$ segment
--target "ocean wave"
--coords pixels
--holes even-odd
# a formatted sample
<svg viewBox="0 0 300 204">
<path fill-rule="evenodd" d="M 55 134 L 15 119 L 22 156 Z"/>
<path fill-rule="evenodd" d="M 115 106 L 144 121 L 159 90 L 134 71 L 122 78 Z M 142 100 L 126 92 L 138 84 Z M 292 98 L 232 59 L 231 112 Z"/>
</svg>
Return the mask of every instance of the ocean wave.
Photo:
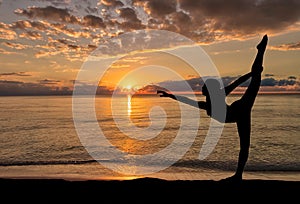
<svg viewBox="0 0 300 204">
<path fill-rule="evenodd" d="M 235 171 L 236 167 L 236 161 L 206 161 L 194 159 L 195 160 L 184 160 L 178 161 L 172 165 L 172 167 L 183 168 L 194 170 L 200 170 L 198 169 L 207 170 L 212 170 L 231 171 Z M 78 165 L 91 164 L 96 163 L 102 161 L 92 160 L 63 160 L 41 161 L 22 161 L 4 162 L 0 162 L 0 166 L 32 166 L 37 165 L 35 166 L 42 165 Z M 253 162 L 246 165 L 245 171 L 300 171 L 300 163 L 294 162 L 278 164 L 266 163 L 259 163 Z M 118 161 L 104 160 L 101 162 L 107 163 L 126 163 L 126 161 Z M 155 163 L 151 165 L 156 165 Z"/>
<path fill-rule="evenodd" d="M 0 166 L 23 166 L 40 165 L 59 165 L 76 164 L 85 164 L 98 162 L 95 160 L 69 160 L 63 161 L 57 160 L 59 161 L 22 161 L 4 162 L 0 162 Z"/>
<path fill-rule="evenodd" d="M 236 165 L 237 165 L 236 161 L 204 161 L 195 159 L 193 160 L 184 160 L 176 162 L 176 163 L 172 165 L 176 167 L 181 167 L 195 169 L 207 169 L 216 170 L 231 171 L 235 171 L 236 169 Z M 249 162 L 245 167 L 245 171 L 300 171 L 300 163 L 295 162 L 277 163 L 276 164 L 270 163 Z"/>
</svg>

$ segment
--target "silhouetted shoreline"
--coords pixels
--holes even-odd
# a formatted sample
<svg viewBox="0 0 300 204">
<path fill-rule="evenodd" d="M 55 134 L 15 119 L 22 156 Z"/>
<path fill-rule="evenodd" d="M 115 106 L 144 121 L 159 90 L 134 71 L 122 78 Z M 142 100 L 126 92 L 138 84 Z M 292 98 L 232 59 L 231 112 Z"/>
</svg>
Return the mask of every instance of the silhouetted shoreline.
<svg viewBox="0 0 300 204">
<path fill-rule="evenodd" d="M 105 200 L 110 201 L 139 201 L 140 203 L 149 202 L 154 203 L 154 201 L 160 204 L 160 200 L 173 201 L 191 201 L 195 200 L 200 202 L 210 198 L 210 201 L 226 199 L 235 200 L 242 196 L 247 200 L 267 199 L 268 201 L 282 199 L 285 201 L 297 199 L 299 193 L 300 185 L 300 181 L 266 180 L 244 180 L 240 183 L 228 183 L 220 181 L 208 180 L 166 180 L 154 178 L 140 178 L 129 180 L 101 180 L 73 181 L 61 179 L 0 179 L 1 187 L 1 194 L 11 200 L 20 198 L 13 195 L 27 195 L 21 200 L 27 199 L 31 201 L 41 198 L 41 201 L 64 198 L 70 199 L 85 198 L 89 199 L 94 198 L 100 202 Z"/>
</svg>

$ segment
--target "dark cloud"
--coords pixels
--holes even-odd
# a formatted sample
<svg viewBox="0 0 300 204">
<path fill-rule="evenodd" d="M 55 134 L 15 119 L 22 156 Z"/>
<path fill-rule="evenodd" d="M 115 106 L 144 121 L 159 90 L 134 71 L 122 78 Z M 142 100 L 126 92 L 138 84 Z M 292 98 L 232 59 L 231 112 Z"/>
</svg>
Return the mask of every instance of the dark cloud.
<svg viewBox="0 0 300 204">
<path fill-rule="evenodd" d="M 277 85 L 278 81 L 273 78 L 266 78 L 262 80 L 261 83 L 262 86 L 273 86 Z"/>
<path fill-rule="evenodd" d="M 292 43 L 284 44 L 276 46 L 271 46 L 270 49 L 275 50 L 280 50 L 284 51 L 289 50 L 300 50 L 300 42 L 296 42 L 298 43 Z"/>
<path fill-rule="evenodd" d="M 147 85 L 143 87 L 138 90 L 137 90 L 136 94 L 156 94 L 158 89 L 159 90 L 169 91 L 169 90 L 160 86 L 156 85 Z"/>
<path fill-rule="evenodd" d="M 13 95 L 71 95 L 73 92 L 70 87 L 60 87 L 59 85 L 61 81 L 57 80 L 43 79 L 45 80 L 40 80 L 36 83 L 27 83 L 19 81 L 5 80 L 0 80 L 0 96 Z M 141 89 L 137 90 L 137 94 L 154 94 L 158 90 L 162 90 L 178 92 L 185 92 L 190 90 L 186 88 L 186 82 L 194 92 L 201 92 L 202 87 L 204 83 L 203 78 L 193 78 L 183 81 L 164 81 L 155 85 L 156 84 L 147 85 Z M 291 76 L 286 79 L 263 78 L 261 84 L 261 90 L 264 91 L 300 91 L 300 85 L 299 81 L 296 81 L 296 77 Z M 77 95 L 78 94 L 86 95 L 95 94 L 91 91 L 96 90 L 97 95 L 111 95 L 115 90 L 109 87 L 104 86 L 100 86 L 96 87 L 88 84 L 76 82 L 77 86 L 75 87 Z M 222 80 L 225 86 L 233 82 L 233 81 L 239 77 L 221 77 Z M 248 81 L 238 87 L 238 91 L 244 90 L 249 85 L 249 81 Z M 7 76 L 8 75 L 27 75 L 24 73 L 2 73 L 1 75 Z M 118 94 L 121 90 L 116 89 L 116 91 Z"/>
<path fill-rule="evenodd" d="M 54 80 L 44 79 L 45 80 L 41 80 L 37 81 L 40 83 L 38 84 L 48 85 L 52 85 L 57 84 L 62 81 L 57 80 Z"/>
<path fill-rule="evenodd" d="M 204 80 L 206 79 L 199 77 L 196 77 L 182 81 L 164 81 L 159 83 L 158 85 L 169 90 L 178 91 L 180 92 L 189 91 L 187 88 L 187 84 L 190 86 L 193 91 L 198 92 L 202 90 L 202 86 L 204 85 Z M 229 84 L 238 77 L 223 77 L 222 79 L 224 86 L 228 85 Z"/>
<path fill-rule="evenodd" d="M 109 95 L 113 94 L 114 89 L 113 91 L 112 89 L 105 86 L 98 86 L 96 92 L 97 95 Z"/>
<path fill-rule="evenodd" d="M 126 30 L 130 30 L 132 29 L 136 30 L 140 29 L 145 28 L 144 24 L 143 26 L 140 19 L 139 20 L 134 9 L 130 8 L 126 7 L 128 8 L 123 8 L 119 9 L 120 13 L 120 17 L 124 19 L 125 21 L 121 23 L 119 23 L 119 25 L 122 29 Z"/>
<path fill-rule="evenodd" d="M 128 21 L 139 21 L 139 19 L 138 19 L 136 14 L 134 10 L 130 8 L 121 8 L 123 9 L 119 9 L 120 13 L 120 17 L 121 17 Z"/>
<path fill-rule="evenodd" d="M 296 77 L 291 76 L 293 77 L 289 77 L 286 79 L 280 79 L 268 78 L 262 79 L 261 86 L 292 86 L 297 84 L 298 82 L 296 81 Z"/>
<path fill-rule="evenodd" d="M 27 72 L 11 72 L 7 73 L 0 73 L 0 77 L 3 76 L 30 76 L 32 75 L 25 73 Z"/>
<path fill-rule="evenodd" d="M 191 17 L 187 14 L 183 12 L 177 12 L 172 15 L 171 16 L 172 20 L 175 25 L 178 25 L 183 28 L 190 28 L 190 26 L 192 22 L 192 21 Z"/>
<path fill-rule="evenodd" d="M 107 26 L 104 23 L 102 18 L 96 16 L 90 15 L 86 15 L 88 16 L 84 16 L 82 23 L 82 25 L 89 27 L 101 28 L 105 28 Z"/>
<path fill-rule="evenodd" d="M 289 80 L 291 79 L 285 80 L 287 79 L 282 79 L 278 81 L 277 84 L 279 86 L 291 86 L 296 84 L 296 81 L 294 80 Z"/>
<path fill-rule="evenodd" d="M 171 13 L 176 12 L 177 1 L 175 0 L 147 0 L 137 0 L 133 2 L 139 3 L 137 2 L 145 2 L 145 8 L 149 13 L 150 11 L 151 16 L 158 17 L 162 17 Z"/>
<path fill-rule="evenodd" d="M 291 80 L 296 80 L 298 78 L 294 76 L 289 76 L 288 79 Z"/>
<path fill-rule="evenodd" d="M 183 81 L 165 81 L 161 82 L 158 84 L 159 86 L 169 90 L 176 91 L 180 92 L 189 91 L 187 88 L 186 83 L 190 86 L 193 91 L 198 92 L 202 90 L 202 87 L 204 83 L 203 79 L 200 77 L 196 77 L 198 78 L 194 78 Z M 261 84 L 262 87 L 279 87 L 283 88 L 289 86 L 299 85 L 299 82 L 296 81 L 296 77 L 292 76 L 291 76 L 286 79 L 276 79 L 271 77 L 262 79 Z M 221 78 L 222 81 L 224 86 L 228 85 L 238 78 L 239 76 L 235 77 L 231 77 L 227 76 Z M 251 79 L 250 79 L 240 85 L 239 87 L 244 87 L 244 88 L 248 87 Z"/>
<path fill-rule="evenodd" d="M 18 21 L 13 24 L 13 28 L 20 29 L 31 29 L 21 34 L 22 37 L 34 40 L 37 39 L 42 39 L 42 32 L 46 31 L 45 35 L 52 36 L 66 35 L 75 38 L 90 38 L 90 40 L 98 38 L 104 41 L 123 32 L 148 28 L 153 29 L 162 29 L 177 32 L 197 42 L 204 43 L 210 43 L 218 40 L 222 40 L 253 37 L 259 33 L 275 33 L 281 32 L 296 24 L 300 19 L 300 1 L 292 0 L 280 1 L 282 0 L 233 0 L 229 1 L 217 0 L 138 0 L 134 0 L 125 4 L 120 1 L 101 0 L 97 2 L 83 1 L 83 4 L 77 6 L 64 1 L 63 3 L 55 4 L 59 1 L 50 1 L 52 6 L 40 7 L 29 7 L 25 9 L 16 9 L 15 13 L 29 18 L 31 20 L 24 20 Z M 299 43 L 288 44 L 270 47 L 272 49 L 288 50 L 289 49 L 296 50 L 300 47 Z M 101 34 L 95 34 L 95 28 L 102 29 Z M 82 14 L 83 12 L 89 15 Z M 76 26 L 68 25 L 75 24 Z"/>
<path fill-rule="evenodd" d="M 44 85 L 45 84 L 35 83 L 27 83 L 19 81 L 12 81 L 0 80 L 0 96 L 6 96 L 27 95 L 68 95 L 72 94 L 72 90 L 67 87 L 60 87 L 56 86 L 52 87 Z"/>
<path fill-rule="evenodd" d="M 179 0 L 181 8 L 189 12 L 193 19 L 197 21 L 198 17 L 204 16 L 205 18 L 213 20 L 211 26 L 214 31 L 219 30 L 233 34 L 235 33 L 240 34 L 246 34 L 246 35 L 269 30 L 272 31 L 279 31 L 299 21 L 300 15 L 300 1 L 294 0 L 288 0 L 284 1 L 280 0 L 264 0 L 260 1 L 244 0 L 233 0 L 229 1 L 217 0 L 199 0 L 195 1 L 191 0 Z"/>
<path fill-rule="evenodd" d="M 172 31 L 176 31 L 196 41 L 208 43 L 219 39 L 224 41 L 228 38 L 245 38 L 252 37 L 258 33 L 276 33 L 281 32 L 296 24 L 300 19 L 300 1 L 296 0 L 289 0 L 285 1 L 279 0 L 233 0 L 229 1 L 219 0 L 169 0 L 165 1 L 157 0 L 135 0 L 134 3 L 138 5 L 143 5 L 146 12 L 149 16 L 148 27 L 155 29 L 166 29 Z"/>
<path fill-rule="evenodd" d="M 31 7 L 27 9 L 19 9 L 14 12 L 17 14 L 26 16 L 31 19 L 44 19 L 56 22 L 61 24 L 61 22 L 70 24 L 74 24 L 81 25 L 86 27 L 101 28 L 105 28 L 105 25 L 102 18 L 98 17 L 99 16 L 89 15 L 83 16 L 82 20 L 80 18 L 75 16 L 70 13 L 69 9 L 65 8 L 57 8 L 52 6 L 49 6 L 45 7 Z M 22 29 L 34 27 L 39 29 L 40 30 L 45 30 L 45 26 L 40 22 L 36 21 L 37 22 L 27 21 L 19 21 L 15 23 L 14 27 L 17 28 Z"/>
<path fill-rule="evenodd" d="M 159 86 L 172 91 L 176 91 L 180 92 L 189 91 L 188 88 L 186 81 L 163 81 L 165 82 L 161 82 L 158 84 Z M 193 90 L 195 88 L 196 88 L 195 86 L 191 86 Z"/>
<path fill-rule="evenodd" d="M 101 95 L 112 95 L 114 91 L 113 89 L 105 86 L 101 86 L 95 87 L 95 85 L 91 85 L 83 83 L 76 81 L 76 86 L 74 88 L 76 94 L 79 95 L 96 95 L 94 94 Z M 93 91 L 96 90 L 96 93 Z"/>
<path fill-rule="evenodd" d="M 14 12 L 17 14 L 27 16 L 27 17 L 32 19 L 39 18 L 51 20 L 58 22 L 63 22 L 67 23 L 78 24 L 79 23 L 78 18 L 74 16 L 69 13 L 68 9 L 57 8 L 52 6 L 48 6 L 43 8 L 39 7 L 31 7 L 26 10 L 24 9 L 19 9 Z"/>
<path fill-rule="evenodd" d="M 4 80 L 0 80 L 0 84 L 4 85 L 7 84 L 16 85 L 25 84 L 23 82 L 17 81 Z"/>
</svg>

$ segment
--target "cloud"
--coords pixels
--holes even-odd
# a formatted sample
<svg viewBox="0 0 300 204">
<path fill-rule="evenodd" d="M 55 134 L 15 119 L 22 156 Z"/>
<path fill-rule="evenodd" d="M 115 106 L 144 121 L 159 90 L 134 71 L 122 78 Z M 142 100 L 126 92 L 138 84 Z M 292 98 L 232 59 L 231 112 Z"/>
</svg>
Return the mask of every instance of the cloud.
<svg viewBox="0 0 300 204">
<path fill-rule="evenodd" d="M 285 51 L 292 50 L 300 50 L 300 42 L 296 42 L 298 43 L 291 43 L 285 44 L 274 46 L 270 46 L 270 49 L 273 50 Z"/>
<path fill-rule="evenodd" d="M 297 78 L 293 76 L 290 76 L 286 79 L 280 79 L 268 78 L 262 79 L 261 86 L 292 86 L 297 84 L 298 82 L 296 80 Z"/>
<path fill-rule="evenodd" d="M 178 92 L 185 92 L 190 90 L 186 87 L 186 82 L 194 92 L 201 92 L 204 82 L 202 78 L 200 77 L 195 77 L 197 78 L 193 78 L 182 81 L 165 81 L 158 83 L 158 86 L 170 90 Z M 289 76 L 288 78 L 278 79 L 273 78 L 271 77 L 263 78 L 261 82 L 261 87 L 264 87 L 264 90 L 268 89 L 265 87 L 274 87 L 272 90 L 276 90 L 275 88 L 279 90 L 291 90 L 292 86 L 294 91 L 296 87 L 298 91 L 299 89 L 300 91 L 300 82 L 295 79 L 298 79 L 294 76 Z M 226 76 L 221 78 L 222 81 L 225 87 L 231 83 L 236 80 L 239 76 L 234 77 L 230 77 Z M 240 85 L 237 90 L 241 91 L 248 87 L 251 79 L 250 79 Z"/>
<path fill-rule="evenodd" d="M 147 28 L 156 29 L 165 29 L 171 31 L 178 32 L 200 43 L 210 43 L 218 40 L 223 41 L 230 39 L 246 39 L 257 35 L 257 33 L 279 33 L 284 32 L 291 28 L 297 29 L 300 18 L 300 2 L 293 0 L 258 0 L 254 1 L 244 0 L 234 0 L 227 2 L 220 0 L 163 0 L 146 0 L 118 1 L 100 0 L 96 2 L 86 0 L 79 5 L 72 1 L 58 1 L 40 2 L 39 6 L 34 6 L 16 9 L 14 13 L 26 17 L 32 20 L 22 20 L 15 23 L 15 27 L 21 29 L 33 29 L 42 31 L 46 31 L 48 36 L 66 35 L 73 38 L 100 38 L 104 40 L 123 32 L 134 30 Z M 20 35 L 22 37 L 32 39 L 41 39 L 41 33 L 29 31 Z M 6 39 L 13 39 L 17 36 L 12 33 L 8 36 L 4 30 L 2 36 L 0 31 L 0 36 Z M 299 49 L 297 44 L 277 49 Z M 100 29 L 93 33 L 94 29 Z"/>
<path fill-rule="evenodd" d="M 62 36 L 66 35 L 73 38 L 91 38 L 92 36 L 92 35 L 88 30 L 86 31 L 82 30 L 78 30 L 78 31 L 74 29 L 70 28 L 64 24 L 58 23 L 50 24 L 52 23 L 44 22 L 48 27 L 49 28 L 53 29 L 49 31 L 49 30 L 47 31 L 50 36 L 55 36 L 64 35 Z"/>
<path fill-rule="evenodd" d="M 14 29 L 19 29 L 24 30 L 28 28 L 30 28 L 40 31 L 44 31 L 48 29 L 49 29 L 48 25 L 46 25 L 44 21 L 34 21 L 24 20 L 20 20 L 18 21 L 14 23 L 13 23 L 11 27 Z"/>
<path fill-rule="evenodd" d="M 294 76 L 289 76 L 288 79 L 291 80 L 296 80 L 298 78 Z"/>
<path fill-rule="evenodd" d="M 0 77 L 3 76 L 32 76 L 32 75 L 25 72 L 10 72 L 8 73 L 0 73 Z"/>
<path fill-rule="evenodd" d="M 43 79 L 45 80 L 41 80 L 37 81 L 40 83 L 38 84 L 48 85 L 52 85 L 60 83 L 62 81 L 57 80 L 53 80 L 49 79 L 51 80 L 47 79 Z"/>
<path fill-rule="evenodd" d="M 152 0 L 148 1 L 142 0 L 137 0 L 133 2 L 139 3 L 137 2 L 145 2 L 145 9 L 147 13 L 154 17 L 156 17 L 160 18 L 168 14 L 170 14 L 174 12 L 176 12 L 177 1 L 175 0 L 163 0 L 165 1 L 157 0 Z"/>
<path fill-rule="evenodd" d="M 0 95 L 3 96 L 27 95 L 68 95 L 72 94 L 72 90 L 71 89 L 67 87 L 51 86 L 47 86 L 43 84 L 37 83 L 27 83 L 20 81 L 14 81 L 0 80 Z"/>
<path fill-rule="evenodd" d="M 26 10 L 27 9 L 19 9 L 15 10 L 15 14 L 26 16 L 31 19 L 42 19 L 47 20 L 50 24 L 49 20 L 55 23 L 58 23 L 62 25 L 62 23 L 69 24 L 74 24 L 83 26 L 87 27 L 100 28 L 105 28 L 106 26 L 102 18 L 98 16 L 92 15 L 88 15 L 84 16 L 81 18 L 71 14 L 68 8 L 57 8 L 52 6 L 48 6 L 46 7 L 30 7 Z M 18 22 L 17 25 L 20 28 L 27 28 L 31 26 L 29 22 L 25 21 L 26 24 L 22 24 L 23 22 Z"/>
<path fill-rule="evenodd" d="M 155 0 L 136 0 L 132 2 L 136 5 L 142 5 L 144 10 L 148 16 L 148 27 L 159 29 L 166 29 L 179 32 L 189 37 L 198 42 L 209 43 L 217 40 L 237 39 L 243 39 L 255 36 L 259 33 L 280 33 L 289 29 L 300 29 L 296 24 L 300 19 L 300 2 L 293 0 L 282 1 L 280 0 L 264 0 L 260 1 L 242 0 L 233 0 L 229 1 L 217 0 L 169 0 L 165 1 Z"/>
<path fill-rule="evenodd" d="M 30 47 L 30 46 L 22 44 L 16 43 L 7 42 L 3 42 L 2 44 L 8 47 L 13 49 L 22 50 L 27 48 Z"/>
<path fill-rule="evenodd" d="M 1 48 L 0 49 L 0 54 L 5 55 L 23 55 L 23 56 L 26 54 L 19 52 L 13 52 L 5 50 Z"/>
<path fill-rule="evenodd" d="M 37 53 L 35 53 L 35 57 L 40 58 L 44 57 L 48 57 L 57 55 L 61 55 L 65 57 L 68 60 L 73 61 L 77 60 L 81 61 L 86 57 L 90 54 L 89 53 L 93 51 L 96 47 L 93 45 L 87 44 L 89 45 L 81 45 L 76 41 L 65 38 L 59 39 L 55 39 L 49 38 L 48 43 L 45 45 L 38 45 L 37 44 L 36 49 L 38 49 Z"/>
<path fill-rule="evenodd" d="M 147 85 L 141 88 L 136 91 L 136 94 L 156 94 L 158 89 L 159 90 L 169 91 L 169 90 L 160 86 L 156 85 Z"/>
<path fill-rule="evenodd" d="M 8 25 L 4 23 L 0 22 L 0 39 L 7 40 L 13 40 L 17 38 L 17 35 L 15 31 L 14 33 L 14 31 L 10 29 L 9 25 Z"/>
<path fill-rule="evenodd" d="M 26 83 L 21 81 L 9 80 L 0 80 L 0 96 L 11 95 L 71 95 L 73 91 L 71 87 L 62 86 L 62 81 L 58 80 L 48 79 L 43 79 L 45 80 L 40 80 L 35 83 Z M 199 78 L 192 78 L 185 81 L 164 81 L 160 83 L 147 85 L 137 90 L 137 94 L 155 94 L 157 90 L 171 90 L 175 92 L 179 92 L 183 93 L 191 90 L 186 88 L 185 83 L 188 83 L 193 91 L 197 93 L 201 92 L 202 87 L 204 83 L 202 78 L 198 77 Z M 296 77 L 292 76 L 285 79 L 264 78 L 261 83 L 260 92 L 264 93 L 265 92 L 295 92 L 300 93 L 300 82 L 296 81 Z M 89 94 L 95 94 L 90 91 L 95 90 L 95 86 L 84 83 L 79 83 L 77 80 L 76 85 L 77 83 L 76 89 L 77 93 L 84 95 Z M 113 94 L 114 90 L 110 87 L 104 86 L 96 86 L 96 95 L 109 95 Z M 16 73 L 12 72 L 13 73 L 4 73 L 0 74 L 0 76 L 31 76 L 24 72 L 20 72 Z M 241 85 L 235 89 L 234 93 L 244 92 L 248 85 L 249 81 L 242 85 Z M 239 77 L 221 77 L 225 85 L 229 84 Z M 119 89 L 115 88 L 117 93 L 121 93 Z M 74 79 L 70 81 L 74 84 Z"/>
<path fill-rule="evenodd" d="M 295 1 L 287 0 L 289 2 L 284 2 L 277 0 L 252 1 L 246 0 L 234 0 L 226 3 L 220 0 L 200 0 L 196 1 L 188 0 L 135 0 L 128 2 L 102 0 L 97 2 L 85 1 L 80 6 L 70 1 L 51 1 L 47 3 L 43 1 L 39 2 L 38 6 L 33 6 L 17 9 L 13 12 L 23 18 L 9 25 L 0 22 L 0 38 L 8 40 L 16 39 L 17 37 L 32 40 L 44 40 L 46 43 L 49 38 L 56 39 L 60 39 L 67 38 L 72 40 L 74 38 L 78 39 L 77 43 L 70 44 L 66 47 L 62 47 L 58 43 L 53 46 L 46 44 L 43 49 L 37 51 L 35 56 L 40 57 L 53 56 L 58 54 L 62 54 L 72 61 L 87 56 L 92 49 L 82 46 L 81 42 L 85 42 L 85 45 L 91 45 L 95 48 L 99 41 L 103 44 L 112 37 L 124 32 L 148 28 L 153 29 L 163 29 L 180 33 L 193 40 L 202 43 L 209 43 L 228 39 L 252 37 L 258 33 L 268 30 L 279 32 L 286 30 L 289 26 L 299 22 L 300 16 L 299 12 L 300 4 Z M 276 47 L 272 49 L 299 49 L 299 43 Z"/>
<path fill-rule="evenodd" d="M 76 89 L 76 94 L 81 95 L 95 95 L 93 94 L 102 95 L 112 95 L 114 91 L 112 88 L 105 86 L 101 86 L 95 87 L 95 85 L 91 85 L 83 82 L 76 81 L 76 85 L 74 88 L 75 91 Z M 93 91 L 96 90 L 96 93 Z M 71 81 L 74 83 L 75 81 Z"/>
<path fill-rule="evenodd" d="M 19 37 L 33 40 L 38 40 L 43 38 L 41 34 L 39 32 L 33 31 L 26 31 L 28 32 L 21 33 L 19 36 Z"/>
<path fill-rule="evenodd" d="M 300 20 L 300 12 L 299 14 L 300 7 L 300 2 L 292 0 L 283 1 L 279 0 L 266 0 L 260 1 L 238 0 L 233 0 L 225 2 L 222 0 L 200 0 L 196 1 L 190 0 L 179 0 L 181 8 L 191 13 L 191 16 L 195 19 L 199 19 L 199 16 L 211 20 L 210 24 L 213 31 L 220 31 L 227 32 L 232 34 L 237 33 L 237 35 L 246 34 L 246 35 L 269 30 L 279 32 L 281 29 L 286 28 Z"/>
<path fill-rule="evenodd" d="M 122 17 L 124 21 L 122 23 L 118 23 L 119 27 L 125 30 L 132 30 L 130 29 L 136 30 L 145 28 L 144 24 L 143 26 L 140 19 L 139 20 L 134 9 L 130 8 L 126 7 L 128 8 L 123 8 L 119 9 L 121 19 Z"/>
<path fill-rule="evenodd" d="M 29 18 L 33 19 L 37 18 L 46 19 L 58 22 L 62 22 L 74 24 L 78 24 L 79 23 L 79 19 L 69 13 L 68 9 L 57 8 L 52 6 L 48 6 L 43 8 L 39 7 L 30 7 L 26 10 L 24 9 L 19 9 L 15 10 L 15 13 L 21 15 L 27 16 Z"/>
<path fill-rule="evenodd" d="M 271 77 L 275 75 L 273 74 L 268 74 L 268 73 L 263 76 L 267 77 Z"/>
<path fill-rule="evenodd" d="M 266 78 L 262 80 L 261 85 L 264 86 L 274 86 L 278 84 L 278 81 L 273 78 Z"/>
<path fill-rule="evenodd" d="M 102 4 L 106 6 L 119 7 L 124 6 L 124 5 L 121 1 L 115 0 L 100 0 L 98 4 L 100 5 Z"/>
<path fill-rule="evenodd" d="M 102 18 L 95 16 L 91 15 L 87 15 L 86 17 L 85 15 L 82 21 L 82 25 L 89 27 L 100 28 L 104 28 L 107 26 L 104 23 Z"/>
</svg>

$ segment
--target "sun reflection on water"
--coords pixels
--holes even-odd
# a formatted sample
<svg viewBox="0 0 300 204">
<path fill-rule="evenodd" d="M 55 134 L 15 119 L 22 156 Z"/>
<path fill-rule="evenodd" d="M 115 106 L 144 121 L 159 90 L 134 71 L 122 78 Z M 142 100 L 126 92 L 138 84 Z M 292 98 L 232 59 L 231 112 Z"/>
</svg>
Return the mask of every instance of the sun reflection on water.
<svg viewBox="0 0 300 204">
<path fill-rule="evenodd" d="M 129 94 L 127 96 L 127 113 L 128 117 L 130 117 L 132 112 L 131 101 L 132 96 Z"/>
</svg>

